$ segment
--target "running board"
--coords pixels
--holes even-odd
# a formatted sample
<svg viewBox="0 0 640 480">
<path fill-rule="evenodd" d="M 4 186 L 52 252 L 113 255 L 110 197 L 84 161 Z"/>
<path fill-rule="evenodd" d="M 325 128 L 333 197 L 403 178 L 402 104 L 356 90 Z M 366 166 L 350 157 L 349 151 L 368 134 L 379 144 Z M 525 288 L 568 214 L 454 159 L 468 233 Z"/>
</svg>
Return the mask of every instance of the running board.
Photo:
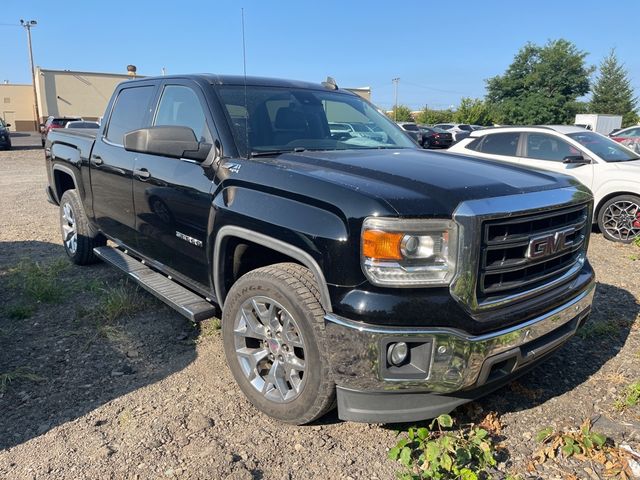
<svg viewBox="0 0 640 480">
<path fill-rule="evenodd" d="M 134 280 L 143 288 L 158 298 L 192 321 L 201 321 L 215 316 L 216 308 L 202 297 L 185 288 L 163 275 L 153 270 L 136 259 L 115 248 L 105 246 L 92 249 L 94 253 L 102 260 L 121 270 Z"/>
</svg>

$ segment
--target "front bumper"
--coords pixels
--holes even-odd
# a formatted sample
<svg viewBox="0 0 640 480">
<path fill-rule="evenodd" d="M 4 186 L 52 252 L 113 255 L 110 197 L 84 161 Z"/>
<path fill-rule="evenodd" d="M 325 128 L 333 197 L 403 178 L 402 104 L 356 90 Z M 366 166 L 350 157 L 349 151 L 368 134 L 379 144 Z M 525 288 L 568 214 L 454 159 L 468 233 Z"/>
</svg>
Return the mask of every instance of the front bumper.
<svg viewBox="0 0 640 480">
<path fill-rule="evenodd" d="M 586 289 L 562 305 L 540 316 L 506 329 L 474 337 L 462 331 L 448 328 L 418 328 L 374 326 L 353 321 L 331 314 L 325 316 L 326 335 L 333 378 L 337 385 L 339 416 L 346 420 L 374 422 L 416 421 L 450 411 L 456 406 L 486 393 L 525 371 L 542 358 L 568 340 L 589 315 L 595 290 L 593 279 Z M 386 355 L 391 344 L 405 342 L 409 348 L 409 355 L 405 363 L 398 367 L 391 365 Z"/>
</svg>

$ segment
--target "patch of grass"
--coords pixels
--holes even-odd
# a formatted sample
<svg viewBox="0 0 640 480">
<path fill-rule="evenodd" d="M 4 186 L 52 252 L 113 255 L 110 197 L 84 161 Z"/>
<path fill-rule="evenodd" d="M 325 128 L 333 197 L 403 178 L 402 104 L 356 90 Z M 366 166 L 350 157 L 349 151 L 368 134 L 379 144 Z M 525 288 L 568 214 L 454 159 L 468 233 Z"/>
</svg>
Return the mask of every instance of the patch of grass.
<svg viewBox="0 0 640 480">
<path fill-rule="evenodd" d="M 26 297 L 37 302 L 48 303 L 60 303 L 66 295 L 65 285 L 60 280 L 60 274 L 69 268 L 69 263 L 64 259 L 59 259 L 52 262 L 46 263 L 37 262 L 29 259 L 21 261 L 14 267 L 9 270 L 9 285 L 22 291 Z"/>
<path fill-rule="evenodd" d="M 444 480 L 453 479 L 476 480 L 480 478 L 487 478 L 489 469 L 497 465 L 496 448 L 488 431 L 472 424 L 458 429 L 453 428 L 454 420 L 448 415 L 440 415 L 427 427 L 418 428 L 414 427 L 409 428 L 395 446 L 388 451 L 389 458 L 399 462 L 405 468 L 397 475 L 402 479 L 439 479 Z"/>
<path fill-rule="evenodd" d="M 7 317 L 11 319 L 18 320 L 23 320 L 31 317 L 35 310 L 33 306 L 29 305 L 14 305 L 7 307 L 6 312 Z"/>
<path fill-rule="evenodd" d="M 125 284 L 109 289 L 107 289 L 102 297 L 98 306 L 98 314 L 102 316 L 104 320 L 109 322 L 125 316 L 130 316 L 139 311 L 146 305 L 146 299 L 143 298 L 139 289 L 129 284 Z"/>
<path fill-rule="evenodd" d="M 620 399 L 617 400 L 614 405 L 617 410 L 622 411 L 628 408 L 633 407 L 640 404 L 640 380 L 627 386 L 624 390 Z"/>
<path fill-rule="evenodd" d="M 44 381 L 44 378 L 32 372 L 28 369 L 24 367 L 19 367 L 12 371 L 0 374 L 0 393 L 3 393 L 7 391 L 9 384 L 18 380 L 26 380 L 36 382 Z"/>
<path fill-rule="evenodd" d="M 533 456 L 533 462 L 540 464 L 550 461 L 555 461 L 560 456 L 589 464 L 598 463 L 603 467 L 605 478 L 633 478 L 628 461 L 628 454 L 615 445 L 613 441 L 602 434 L 593 431 L 590 419 L 586 419 L 579 428 L 562 429 L 556 430 L 552 427 L 548 427 L 538 432 L 535 439 L 542 444 L 540 448 Z"/>
<path fill-rule="evenodd" d="M 634 243 L 635 246 L 640 247 L 640 236 L 639 236 L 635 238 L 633 243 Z"/>
<path fill-rule="evenodd" d="M 216 335 L 220 331 L 221 327 L 221 321 L 217 318 L 213 318 L 200 322 L 200 333 L 197 341 L 201 341 L 207 338 Z"/>
<path fill-rule="evenodd" d="M 596 337 L 613 337 L 619 335 L 620 331 L 620 325 L 613 321 L 591 321 L 577 331 L 576 335 L 583 340 Z"/>
</svg>

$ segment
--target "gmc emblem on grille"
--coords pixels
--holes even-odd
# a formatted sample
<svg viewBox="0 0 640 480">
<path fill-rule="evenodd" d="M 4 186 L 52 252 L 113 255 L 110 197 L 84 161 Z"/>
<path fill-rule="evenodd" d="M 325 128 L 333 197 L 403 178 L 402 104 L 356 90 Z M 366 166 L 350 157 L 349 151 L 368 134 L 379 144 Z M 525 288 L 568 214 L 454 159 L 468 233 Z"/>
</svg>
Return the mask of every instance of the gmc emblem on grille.
<svg viewBox="0 0 640 480">
<path fill-rule="evenodd" d="M 526 257 L 532 260 L 554 255 L 569 248 L 574 244 L 574 240 L 570 240 L 566 238 L 576 231 L 574 227 L 570 227 L 565 229 L 552 233 L 532 238 L 529 243 L 526 254 Z"/>
</svg>

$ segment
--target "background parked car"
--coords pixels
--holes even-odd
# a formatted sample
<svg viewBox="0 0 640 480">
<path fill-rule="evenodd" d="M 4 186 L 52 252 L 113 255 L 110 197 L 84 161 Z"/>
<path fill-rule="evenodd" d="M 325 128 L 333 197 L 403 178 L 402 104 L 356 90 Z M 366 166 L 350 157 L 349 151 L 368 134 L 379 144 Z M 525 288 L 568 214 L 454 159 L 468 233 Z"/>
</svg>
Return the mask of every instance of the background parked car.
<svg viewBox="0 0 640 480">
<path fill-rule="evenodd" d="M 71 121 L 83 121 L 82 117 L 61 117 L 49 116 L 46 121 L 41 127 L 41 139 L 42 147 L 45 147 L 45 142 L 47 135 L 52 129 L 59 128 L 64 128 L 67 123 Z"/>
<path fill-rule="evenodd" d="M 471 126 L 467 124 L 449 123 L 441 123 L 439 124 L 435 124 L 434 127 L 437 127 L 452 133 L 454 143 L 458 142 L 463 139 L 468 137 L 473 130 Z"/>
<path fill-rule="evenodd" d="M 416 123 L 412 122 L 397 122 L 398 125 L 417 143 L 421 146 L 423 146 L 423 135 L 420 129 Z"/>
<path fill-rule="evenodd" d="M 487 129 L 473 132 L 470 137 L 451 147 L 448 151 L 519 164 L 523 166 L 560 172 L 574 177 L 591 189 L 594 195 L 594 218 L 605 238 L 614 241 L 629 243 L 640 236 L 640 155 L 603 135 L 576 126 L 538 126 Z"/>
<path fill-rule="evenodd" d="M 640 125 L 636 125 L 628 128 L 617 130 L 608 135 L 609 137 L 635 151 L 640 153 Z"/>
<path fill-rule="evenodd" d="M 98 122 L 90 121 L 70 121 L 68 122 L 67 122 L 64 128 L 71 128 L 92 129 L 97 129 L 101 126 Z"/>
<path fill-rule="evenodd" d="M 330 122 L 329 126 L 332 136 L 338 135 L 339 136 L 343 135 L 347 138 L 360 137 L 370 138 L 377 141 L 383 142 L 387 142 L 387 135 L 382 132 L 374 131 L 370 126 L 363 123 L 356 122 L 346 123 L 340 123 Z"/>
<path fill-rule="evenodd" d="M 0 148 L 7 150 L 10 150 L 12 146 L 9 129 L 7 128 L 12 125 L 5 123 L 3 119 L 0 118 Z"/>
<path fill-rule="evenodd" d="M 453 143 L 453 135 L 445 130 L 435 127 L 431 127 L 424 125 L 418 125 L 423 135 L 423 148 L 449 148 Z"/>
</svg>

